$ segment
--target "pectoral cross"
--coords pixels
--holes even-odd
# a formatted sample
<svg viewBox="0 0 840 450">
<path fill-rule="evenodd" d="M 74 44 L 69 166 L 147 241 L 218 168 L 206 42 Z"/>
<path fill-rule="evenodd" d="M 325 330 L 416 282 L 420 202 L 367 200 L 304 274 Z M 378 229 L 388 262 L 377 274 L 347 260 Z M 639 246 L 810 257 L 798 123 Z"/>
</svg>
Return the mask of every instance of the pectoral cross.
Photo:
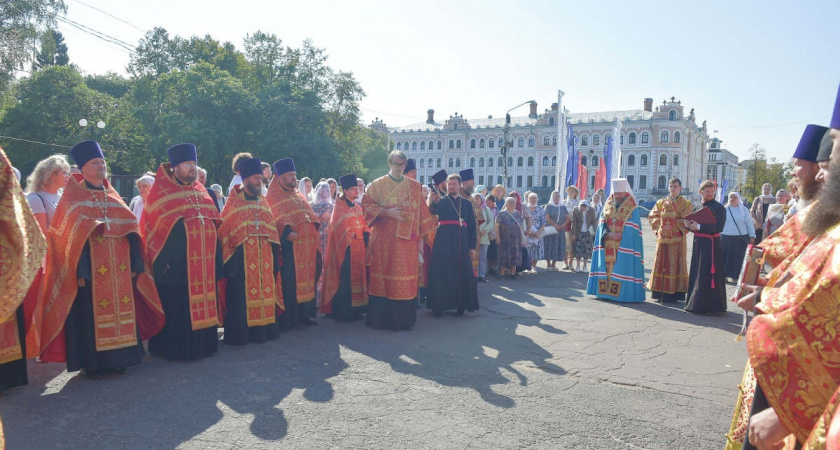
<svg viewBox="0 0 840 450">
<path fill-rule="evenodd" d="M 111 229 L 110 225 L 111 219 L 110 219 L 106 217 L 101 221 L 106 224 L 106 229 L 109 230 Z"/>
<path fill-rule="evenodd" d="M 254 220 L 256 221 L 247 222 L 253 225 L 255 225 L 257 231 L 258 229 L 259 231 L 260 221 L 258 220 Z"/>
<path fill-rule="evenodd" d="M 202 224 L 202 225 L 204 224 L 204 220 L 205 216 L 203 216 L 199 211 L 199 215 L 197 216 Z"/>
</svg>

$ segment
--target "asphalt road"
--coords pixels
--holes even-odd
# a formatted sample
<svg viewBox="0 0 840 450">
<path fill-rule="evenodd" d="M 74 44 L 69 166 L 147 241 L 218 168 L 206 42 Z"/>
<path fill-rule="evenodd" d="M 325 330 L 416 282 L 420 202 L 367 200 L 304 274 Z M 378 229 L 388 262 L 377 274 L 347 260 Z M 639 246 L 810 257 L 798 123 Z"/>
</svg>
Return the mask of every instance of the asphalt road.
<svg viewBox="0 0 840 450">
<path fill-rule="evenodd" d="M 652 302 L 628 305 L 596 300 L 585 295 L 585 274 L 545 272 L 541 267 L 538 274 L 515 281 L 494 280 L 480 286 L 481 311 L 461 317 L 449 315 L 439 319 L 422 310 L 413 332 L 370 331 L 361 323 L 338 323 L 319 317 L 320 326 L 286 332 L 276 342 L 232 348 L 220 344 L 219 354 L 203 361 L 176 363 L 150 357 L 124 375 L 93 381 L 65 371 L 63 364 L 30 363 L 30 385 L 16 389 L 0 400 L 0 409 L 9 449 L 288 448 L 479 448 L 592 449 L 649 448 L 722 449 L 746 356 L 745 343 L 733 340 L 741 319 L 733 304 L 726 316 L 698 316 Z M 654 241 L 650 232 L 645 233 L 648 270 L 652 264 Z"/>
</svg>

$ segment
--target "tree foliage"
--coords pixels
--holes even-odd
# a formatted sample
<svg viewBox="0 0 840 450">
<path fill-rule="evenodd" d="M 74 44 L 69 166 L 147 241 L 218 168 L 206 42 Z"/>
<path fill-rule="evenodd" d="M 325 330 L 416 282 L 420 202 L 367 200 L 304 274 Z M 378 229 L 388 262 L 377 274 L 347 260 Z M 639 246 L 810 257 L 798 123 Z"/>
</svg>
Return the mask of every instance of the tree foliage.
<svg viewBox="0 0 840 450">
<path fill-rule="evenodd" d="M 300 177 L 336 177 L 351 172 L 366 178 L 387 172 L 387 137 L 362 125 L 359 104 L 366 94 L 351 72 L 336 71 L 329 66 L 327 52 L 307 40 L 298 48 L 286 46 L 276 35 L 259 31 L 245 36 L 241 50 L 229 42 L 219 42 L 210 36 L 185 38 L 170 35 L 164 28 L 154 28 L 140 41 L 127 68 L 130 79 L 112 73 L 83 77 L 72 67 L 47 67 L 18 83 L 14 95 L 16 102 L 2 102 L 11 106 L 0 114 L 0 134 L 68 146 L 90 135 L 77 124 L 80 118 L 106 121 L 105 130 L 93 130 L 106 151 L 112 172 L 138 174 L 153 169 L 166 158 L 166 147 L 181 142 L 193 142 L 198 146 L 200 166 L 207 168 L 209 182 L 226 183 L 230 176 L 230 160 L 235 153 L 249 151 L 268 163 L 284 157 L 294 157 Z M 2 143 L 14 162 L 24 170 L 58 149 L 15 141 Z"/>
<path fill-rule="evenodd" d="M 776 190 L 785 188 L 787 182 L 791 176 L 793 169 L 792 162 L 786 163 L 779 162 L 774 157 L 767 161 L 766 154 L 766 150 L 756 143 L 749 149 L 750 159 L 746 167 L 746 183 L 742 190 L 742 194 L 747 202 L 762 194 L 762 186 L 766 183 L 770 183 L 774 189 L 772 193 L 774 196 Z"/>
<path fill-rule="evenodd" d="M 14 80 L 17 72 L 23 70 L 32 57 L 31 48 L 31 43 L 49 28 L 55 25 L 56 18 L 66 10 L 66 6 L 62 0 L 0 0 L 0 91 L 5 90 L 9 82 Z"/>
<path fill-rule="evenodd" d="M 58 65 L 65 66 L 69 64 L 68 48 L 64 41 L 63 34 L 55 30 L 49 29 L 43 35 L 41 39 L 41 45 L 40 49 L 36 54 L 32 66 L 33 71 L 52 65 Z"/>
</svg>

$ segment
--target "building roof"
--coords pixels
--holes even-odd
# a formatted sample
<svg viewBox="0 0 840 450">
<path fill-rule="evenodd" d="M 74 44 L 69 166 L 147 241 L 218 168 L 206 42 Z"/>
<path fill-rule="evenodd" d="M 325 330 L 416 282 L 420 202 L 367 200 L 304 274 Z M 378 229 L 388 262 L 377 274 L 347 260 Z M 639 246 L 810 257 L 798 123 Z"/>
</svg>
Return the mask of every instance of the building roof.
<svg viewBox="0 0 840 450">
<path fill-rule="evenodd" d="M 568 119 L 571 124 L 597 122 L 614 122 L 616 118 L 623 121 L 630 120 L 647 120 L 652 118 L 653 113 L 642 109 L 635 109 L 631 110 L 624 110 L 582 113 L 568 113 Z M 420 122 L 398 127 L 388 127 L 388 131 L 392 133 L 399 132 L 415 132 L 438 131 L 444 129 L 445 123 L 436 122 L 432 124 Z M 497 128 L 503 128 L 505 122 L 504 117 L 492 118 L 466 119 L 470 129 Z M 536 125 L 540 119 L 526 116 L 511 117 L 511 127 Z"/>
</svg>

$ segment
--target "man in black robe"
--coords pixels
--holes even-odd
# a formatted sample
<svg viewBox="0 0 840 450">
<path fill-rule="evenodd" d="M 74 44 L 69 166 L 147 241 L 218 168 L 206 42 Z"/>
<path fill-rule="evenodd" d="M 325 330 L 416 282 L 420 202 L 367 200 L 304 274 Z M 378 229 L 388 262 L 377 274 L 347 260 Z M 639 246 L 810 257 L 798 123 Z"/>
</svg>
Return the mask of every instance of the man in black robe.
<svg viewBox="0 0 840 450">
<path fill-rule="evenodd" d="M 279 238 L 268 203 L 262 196 L 263 179 L 262 166 L 260 159 L 253 158 L 242 161 L 239 165 L 242 183 L 233 188 L 223 213 L 219 234 L 222 244 L 226 282 L 226 313 L 224 317 L 224 343 L 231 345 L 244 345 L 250 342 L 262 342 L 279 337 L 279 329 L 276 322 L 276 309 L 278 301 L 277 275 L 281 267 Z"/>
<path fill-rule="evenodd" d="M 471 201 L 460 196 L 461 186 L 461 179 L 459 175 L 453 174 L 447 177 L 447 195 L 442 196 L 437 192 L 430 193 L 429 208 L 431 213 L 438 216 L 438 224 L 429 271 L 429 297 L 427 308 L 433 310 L 435 317 L 441 317 L 444 311 L 455 310 L 457 315 L 463 315 L 464 311 L 474 311 L 479 309 L 475 278 L 472 261 L 475 257 L 477 240 L 476 223 Z"/>
<path fill-rule="evenodd" d="M 694 233 L 693 249 L 689 276 L 688 299 L 686 303 L 685 310 L 689 312 L 700 313 L 724 314 L 727 309 L 724 263 L 720 235 L 724 227 L 726 219 L 726 208 L 714 199 L 716 192 L 715 184 L 708 179 L 700 185 L 700 193 L 703 199 L 703 206 L 708 208 L 716 220 L 715 224 L 700 224 L 691 220 L 685 220 L 686 227 Z"/>
</svg>

